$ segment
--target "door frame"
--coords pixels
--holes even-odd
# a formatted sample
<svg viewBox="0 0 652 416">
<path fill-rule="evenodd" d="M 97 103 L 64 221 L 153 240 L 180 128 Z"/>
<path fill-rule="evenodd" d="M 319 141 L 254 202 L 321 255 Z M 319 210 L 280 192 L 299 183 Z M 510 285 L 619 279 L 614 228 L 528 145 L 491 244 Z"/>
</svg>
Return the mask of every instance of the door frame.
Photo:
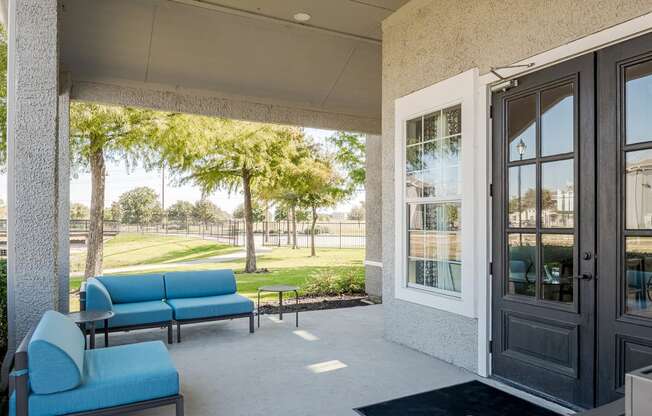
<svg viewBox="0 0 652 416">
<path fill-rule="evenodd" d="M 491 363 L 492 303 L 490 263 L 492 258 L 493 241 L 490 237 L 493 226 L 492 199 L 489 191 L 492 181 L 492 151 L 493 145 L 491 112 L 492 90 L 505 84 L 505 82 L 558 63 L 572 59 L 577 56 L 629 40 L 652 32 L 652 12 L 643 15 L 575 40 L 563 45 L 512 63 L 500 72 L 501 79 L 491 72 L 479 76 L 476 81 L 476 108 L 475 131 L 478 143 L 482 143 L 485 157 L 483 165 L 486 189 L 478 189 L 478 197 L 486 200 L 487 211 L 477 230 L 487 237 L 479 243 L 478 258 L 485 258 L 484 262 L 478 262 L 479 278 L 477 289 L 478 333 L 478 374 L 485 377 L 492 374 Z"/>
</svg>

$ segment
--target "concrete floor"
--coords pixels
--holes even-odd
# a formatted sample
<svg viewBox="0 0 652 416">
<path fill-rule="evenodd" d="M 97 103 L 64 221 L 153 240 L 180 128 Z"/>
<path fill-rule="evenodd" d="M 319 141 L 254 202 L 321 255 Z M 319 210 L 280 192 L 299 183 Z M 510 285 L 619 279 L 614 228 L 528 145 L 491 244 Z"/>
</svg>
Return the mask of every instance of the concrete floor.
<svg viewBox="0 0 652 416">
<path fill-rule="evenodd" d="M 294 315 L 286 315 L 283 322 L 272 316 L 262 316 L 261 327 L 254 335 L 248 334 L 248 320 L 244 319 L 182 326 L 182 343 L 168 346 L 179 370 L 185 402 L 186 415 L 247 416 L 272 415 L 293 416 L 355 416 L 353 408 L 471 380 L 477 377 L 466 371 L 421 353 L 383 339 L 382 305 L 301 313 L 299 329 L 294 327 Z M 152 330 L 110 335 L 112 345 L 165 338 L 165 331 Z M 141 415 L 174 415 L 173 407 L 142 412 Z M 103 343 L 101 335 L 98 339 L 99 346 Z"/>
</svg>

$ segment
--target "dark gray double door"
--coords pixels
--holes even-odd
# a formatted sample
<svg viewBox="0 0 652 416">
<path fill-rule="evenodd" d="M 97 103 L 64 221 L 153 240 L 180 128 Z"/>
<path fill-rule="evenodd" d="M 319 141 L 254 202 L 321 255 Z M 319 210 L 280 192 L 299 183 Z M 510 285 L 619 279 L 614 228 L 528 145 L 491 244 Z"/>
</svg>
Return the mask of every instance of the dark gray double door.
<svg viewBox="0 0 652 416">
<path fill-rule="evenodd" d="M 621 397 L 626 372 L 652 363 L 652 36 L 648 35 L 564 62 L 521 78 L 518 87 L 493 95 L 493 177 L 492 372 L 495 376 L 558 401 L 589 408 Z"/>
</svg>

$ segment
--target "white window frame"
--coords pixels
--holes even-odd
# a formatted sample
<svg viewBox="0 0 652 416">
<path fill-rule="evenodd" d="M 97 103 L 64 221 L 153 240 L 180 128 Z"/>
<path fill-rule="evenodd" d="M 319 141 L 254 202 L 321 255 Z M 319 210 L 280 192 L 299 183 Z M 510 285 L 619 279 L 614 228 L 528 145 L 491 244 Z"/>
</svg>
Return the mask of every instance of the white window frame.
<svg viewBox="0 0 652 416">
<path fill-rule="evenodd" d="M 473 69 L 398 99 L 395 102 L 395 221 L 396 228 L 395 285 L 394 294 L 395 298 L 473 318 L 477 317 L 475 297 L 476 293 L 476 270 L 475 251 L 476 245 L 475 202 L 476 188 L 475 137 L 476 88 L 478 77 L 478 69 Z M 430 288 L 426 289 L 408 285 L 407 272 L 408 255 L 407 250 L 407 217 L 405 188 L 406 174 L 405 164 L 406 150 L 406 121 L 457 105 L 461 105 L 461 144 L 460 169 L 462 194 L 461 195 L 461 292 L 451 292 Z"/>
</svg>

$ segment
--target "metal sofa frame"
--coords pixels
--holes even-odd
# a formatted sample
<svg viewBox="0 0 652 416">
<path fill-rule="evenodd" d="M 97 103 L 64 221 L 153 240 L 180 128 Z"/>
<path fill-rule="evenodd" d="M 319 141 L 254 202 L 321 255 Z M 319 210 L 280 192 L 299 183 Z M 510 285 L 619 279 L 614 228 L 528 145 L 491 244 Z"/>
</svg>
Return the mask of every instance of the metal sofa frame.
<svg viewBox="0 0 652 416">
<path fill-rule="evenodd" d="M 180 343 L 181 341 L 181 324 L 195 323 L 215 321 L 235 319 L 249 317 L 249 332 L 254 334 L 254 313 L 253 311 L 249 313 L 228 315 L 202 318 L 180 320 L 178 319 L 175 320 L 177 327 L 177 342 Z"/>
</svg>

